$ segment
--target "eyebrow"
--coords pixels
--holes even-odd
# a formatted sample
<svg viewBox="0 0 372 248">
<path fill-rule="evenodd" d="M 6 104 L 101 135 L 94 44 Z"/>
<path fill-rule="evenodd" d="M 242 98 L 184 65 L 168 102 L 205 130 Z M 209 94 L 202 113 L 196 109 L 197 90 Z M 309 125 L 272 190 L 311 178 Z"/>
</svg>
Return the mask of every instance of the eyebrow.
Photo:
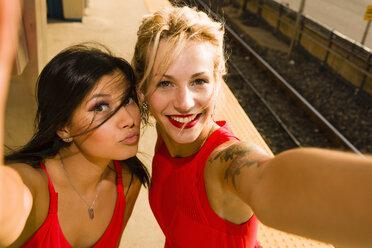
<svg viewBox="0 0 372 248">
<path fill-rule="evenodd" d="M 197 77 L 206 73 L 207 72 L 202 71 L 204 72 L 200 72 L 192 74 L 191 78 Z M 174 79 L 174 77 L 170 75 L 164 74 L 163 77 L 170 78 L 170 79 Z"/>
<path fill-rule="evenodd" d="M 106 94 L 101 93 L 97 94 L 94 94 L 90 99 L 89 97 L 88 102 L 95 98 L 108 97 L 110 96 L 110 94 Z"/>
</svg>

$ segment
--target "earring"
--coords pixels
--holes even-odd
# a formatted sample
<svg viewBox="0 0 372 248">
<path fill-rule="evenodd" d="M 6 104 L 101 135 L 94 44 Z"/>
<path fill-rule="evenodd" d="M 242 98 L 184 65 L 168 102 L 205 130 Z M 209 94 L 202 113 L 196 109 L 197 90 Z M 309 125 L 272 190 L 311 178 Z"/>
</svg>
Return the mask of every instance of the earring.
<svg viewBox="0 0 372 248">
<path fill-rule="evenodd" d="M 72 138 L 68 137 L 67 137 L 63 139 L 65 142 L 71 142 L 72 140 Z"/>
<path fill-rule="evenodd" d="M 146 112 L 148 111 L 148 106 L 146 102 L 143 102 L 141 105 L 141 107 L 145 113 Z"/>
<path fill-rule="evenodd" d="M 143 102 L 140 107 L 141 117 L 142 121 L 144 121 L 145 125 L 148 121 L 148 114 L 149 108 L 146 102 Z"/>
</svg>

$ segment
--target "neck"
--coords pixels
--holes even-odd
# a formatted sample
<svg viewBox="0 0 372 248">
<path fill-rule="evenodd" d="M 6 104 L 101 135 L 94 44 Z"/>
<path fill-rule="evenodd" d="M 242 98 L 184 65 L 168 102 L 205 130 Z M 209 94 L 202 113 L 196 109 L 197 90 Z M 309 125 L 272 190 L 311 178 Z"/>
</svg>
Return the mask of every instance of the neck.
<svg viewBox="0 0 372 248">
<path fill-rule="evenodd" d="M 202 131 L 197 139 L 190 143 L 186 143 L 184 144 L 178 143 L 165 134 L 160 130 L 159 126 L 157 126 L 157 132 L 161 134 L 164 141 L 171 156 L 177 158 L 182 158 L 186 157 L 191 156 L 197 153 L 202 147 L 212 133 L 220 127 L 215 123 L 213 121 L 210 126 Z"/>
<path fill-rule="evenodd" d="M 67 150 L 61 150 L 60 155 L 63 163 L 61 163 L 60 159 L 58 155 L 55 158 L 61 167 L 62 169 L 62 164 L 68 175 L 75 185 L 79 187 L 79 189 L 84 189 L 88 190 L 93 187 L 96 188 L 100 181 L 105 178 L 104 174 L 111 161 L 109 160 L 91 161 L 85 156 L 79 152 L 77 153 L 73 153 Z"/>
</svg>

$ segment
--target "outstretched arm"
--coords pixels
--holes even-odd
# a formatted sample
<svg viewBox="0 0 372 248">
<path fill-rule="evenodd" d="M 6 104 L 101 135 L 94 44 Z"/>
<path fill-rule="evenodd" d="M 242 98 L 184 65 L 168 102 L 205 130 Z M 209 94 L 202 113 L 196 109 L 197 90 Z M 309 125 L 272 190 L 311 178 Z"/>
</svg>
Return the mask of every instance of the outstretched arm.
<svg viewBox="0 0 372 248">
<path fill-rule="evenodd" d="M 225 164 L 223 171 L 225 184 L 228 189 L 234 192 L 251 207 L 260 221 L 269 226 L 292 233 L 330 243 L 343 247 L 370 247 L 372 243 L 372 193 L 372 156 L 363 157 L 353 154 L 328 150 L 311 148 L 294 149 L 280 154 L 274 158 L 269 158 L 253 147 L 240 141 L 217 154 L 221 157 L 228 158 L 229 162 Z"/>
<path fill-rule="evenodd" d="M 15 53 L 18 42 L 18 27 L 20 19 L 21 7 L 20 1 L 16 0 L 0 0 L 0 228 L 0 247 L 7 246 L 15 240 L 21 232 L 31 209 L 32 203 L 32 199 L 31 194 L 16 171 L 8 167 L 3 166 L 4 160 L 4 153 L 3 149 L 4 143 L 4 115 L 10 77 Z"/>
</svg>

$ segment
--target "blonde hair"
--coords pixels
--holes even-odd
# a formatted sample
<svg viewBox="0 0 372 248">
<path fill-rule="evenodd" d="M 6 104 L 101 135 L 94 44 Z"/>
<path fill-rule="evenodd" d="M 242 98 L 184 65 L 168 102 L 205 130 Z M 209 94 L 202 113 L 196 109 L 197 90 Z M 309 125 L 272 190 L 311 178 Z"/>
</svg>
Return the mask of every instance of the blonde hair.
<svg viewBox="0 0 372 248">
<path fill-rule="evenodd" d="M 186 6 L 182 7 L 166 7 L 154 13 L 144 17 L 137 33 L 138 37 L 132 62 L 133 67 L 138 80 L 137 85 L 138 91 L 146 94 L 148 84 L 153 74 L 154 68 L 154 64 L 159 46 L 160 41 L 167 41 L 166 54 L 162 63 L 161 74 L 165 73 L 167 69 L 182 51 L 188 41 L 208 42 L 215 48 L 214 61 L 214 74 L 216 78 L 218 72 L 222 76 L 226 74 L 226 70 L 224 54 L 224 44 L 223 40 L 224 34 L 224 29 L 222 24 L 213 20 L 205 13 L 189 7 Z"/>
</svg>

